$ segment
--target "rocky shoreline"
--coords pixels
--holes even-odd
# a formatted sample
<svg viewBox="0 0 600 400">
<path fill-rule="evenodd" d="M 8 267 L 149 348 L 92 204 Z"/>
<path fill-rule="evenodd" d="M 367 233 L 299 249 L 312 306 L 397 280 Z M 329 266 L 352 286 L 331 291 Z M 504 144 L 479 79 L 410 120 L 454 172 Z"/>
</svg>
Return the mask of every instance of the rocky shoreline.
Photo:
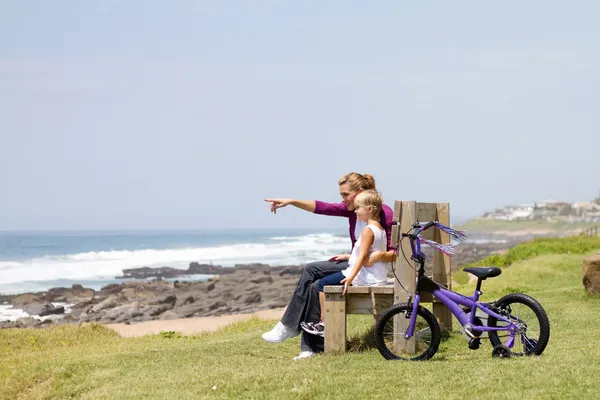
<svg viewBox="0 0 600 400">
<path fill-rule="evenodd" d="M 98 291 L 74 284 L 71 288 L 54 288 L 44 292 L 0 296 L 0 304 L 9 305 L 42 318 L 26 317 L 11 321 L 0 321 L 0 328 L 44 327 L 56 324 L 88 322 L 103 323 L 133 323 L 159 319 L 164 320 L 183 318 L 248 313 L 269 309 L 286 307 L 302 271 L 303 265 L 277 266 L 273 267 L 263 264 L 238 265 L 234 267 L 223 267 L 192 262 L 187 270 L 166 267 L 125 269 L 119 278 L 135 279 L 118 284 L 110 284 Z M 462 265 L 476 261 L 491 254 L 504 251 L 514 245 L 516 241 L 502 243 L 466 244 L 459 246 L 453 261 L 453 269 L 457 269 Z M 180 277 L 200 274 L 214 276 L 205 282 L 171 280 Z M 431 250 L 427 249 L 426 254 L 431 255 Z"/>
</svg>

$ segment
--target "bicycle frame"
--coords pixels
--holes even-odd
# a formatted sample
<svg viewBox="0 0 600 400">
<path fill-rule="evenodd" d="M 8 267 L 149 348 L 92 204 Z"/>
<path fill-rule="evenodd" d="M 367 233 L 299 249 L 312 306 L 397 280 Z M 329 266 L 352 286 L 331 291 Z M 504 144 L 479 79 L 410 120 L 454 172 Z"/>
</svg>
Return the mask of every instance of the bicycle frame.
<svg viewBox="0 0 600 400">
<path fill-rule="evenodd" d="M 480 290 L 475 290 L 473 296 L 465 296 L 447 289 L 443 287 L 426 276 L 424 274 L 425 255 L 421 252 L 421 246 L 418 238 L 418 234 L 434 225 L 431 223 L 417 229 L 416 233 L 410 234 L 405 234 L 405 237 L 409 237 L 412 251 L 411 259 L 419 263 L 420 265 L 416 282 L 416 287 L 409 326 L 405 333 L 404 338 L 409 339 L 414 336 L 415 327 L 421 292 L 429 292 L 443 303 L 452 313 L 458 320 L 463 327 L 470 326 L 471 329 L 483 332 L 496 331 L 506 331 L 511 335 L 505 345 L 509 348 L 513 348 L 514 344 L 515 335 L 518 330 L 518 326 L 514 322 L 491 309 L 484 303 L 482 303 L 478 300 L 482 293 Z M 476 314 L 478 309 L 500 321 L 506 322 L 508 324 L 502 327 L 474 326 Z M 469 316 L 460 306 L 466 306 L 472 308 Z"/>
</svg>

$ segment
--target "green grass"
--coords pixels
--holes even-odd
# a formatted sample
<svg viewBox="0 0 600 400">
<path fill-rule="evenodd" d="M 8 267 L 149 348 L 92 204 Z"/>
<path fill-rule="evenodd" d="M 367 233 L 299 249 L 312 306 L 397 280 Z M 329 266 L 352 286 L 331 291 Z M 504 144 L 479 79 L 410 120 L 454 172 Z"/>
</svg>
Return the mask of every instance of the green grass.
<svg viewBox="0 0 600 400">
<path fill-rule="evenodd" d="M 120 338 L 112 331 L 97 325 L 81 327 L 67 326 L 43 330 L 0 330 L 0 399 L 36 398 L 43 399 L 81 398 L 85 399 L 258 398 L 383 398 L 512 399 L 516 398 L 555 399 L 597 399 L 597 382 L 600 375 L 600 350 L 596 338 L 600 329 L 600 299 L 588 296 L 581 285 L 581 266 L 583 255 L 572 251 L 580 247 L 570 247 L 565 253 L 543 255 L 516 261 L 498 277 L 485 281 L 483 301 L 492 300 L 510 292 L 525 292 L 538 299 L 545 308 L 551 321 L 551 335 L 549 344 L 542 357 L 504 359 L 491 359 L 491 346 L 487 342 L 477 351 L 471 351 L 460 334 L 455 331 L 432 360 L 425 362 L 388 362 L 362 338 L 370 326 L 370 316 L 350 316 L 348 325 L 356 350 L 344 355 L 324 355 L 296 362 L 290 359 L 299 352 L 299 338 L 279 344 L 263 342 L 259 335 L 272 327 L 273 321 L 251 320 L 231 326 L 217 332 L 188 337 L 169 332 L 141 338 Z M 473 285 L 459 286 L 458 291 L 469 293 L 473 291 Z"/>
<path fill-rule="evenodd" d="M 473 219 L 455 228 L 468 231 L 483 232 L 508 231 L 530 230 L 546 230 L 558 233 L 583 229 L 598 225 L 597 221 L 594 223 L 580 222 L 572 223 L 560 220 L 552 221 L 539 220 L 525 221 L 508 221 L 488 219 Z"/>
<path fill-rule="evenodd" d="M 472 264 L 465 265 L 465 267 L 477 265 L 482 266 L 490 266 L 507 267 L 518 261 L 530 259 L 539 255 L 558 254 L 583 254 L 591 251 L 600 248 L 600 236 L 574 236 L 565 238 L 538 238 L 518 245 L 510 249 L 505 253 L 502 254 L 492 255 Z"/>
</svg>

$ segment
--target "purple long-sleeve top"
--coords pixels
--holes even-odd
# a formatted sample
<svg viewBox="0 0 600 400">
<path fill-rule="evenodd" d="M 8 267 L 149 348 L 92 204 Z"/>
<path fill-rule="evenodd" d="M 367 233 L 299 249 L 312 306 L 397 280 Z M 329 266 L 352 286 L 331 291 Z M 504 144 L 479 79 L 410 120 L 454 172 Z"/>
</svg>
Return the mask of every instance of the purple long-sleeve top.
<svg viewBox="0 0 600 400">
<path fill-rule="evenodd" d="M 356 213 L 347 209 L 344 203 L 331 203 L 315 200 L 315 214 L 343 217 L 349 218 L 349 232 L 352 245 L 352 249 L 356 243 L 355 230 L 357 219 Z M 393 210 L 387 205 L 383 204 L 380 214 L 380 222 L 386 233 L 387 239 L 387 251 L 397 249 L 390 245 L 391 240 L 392 228 L 394 224 L 393 219 Z"/>
</svg>

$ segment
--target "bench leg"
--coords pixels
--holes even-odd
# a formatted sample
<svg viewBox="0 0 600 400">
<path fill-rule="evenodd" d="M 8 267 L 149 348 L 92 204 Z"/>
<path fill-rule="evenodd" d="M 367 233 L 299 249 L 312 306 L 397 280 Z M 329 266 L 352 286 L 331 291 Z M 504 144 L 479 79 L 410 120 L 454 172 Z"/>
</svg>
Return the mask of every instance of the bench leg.
<svg viewBox="0 0 600 400">
<path fill-rule="evenodd" d="M 450 311 L 444 304 L 440 302 L 434 301 L 433 304 L 433 313 L 438 321 L 440 325 L 441 330 L 452 331 L 452 317 L 453 315 Z"/>
<path fill-rule="evenodd" d="M 346 351 L 346 298 L 340 293 L 327 293 L 325 296 L 325 311 L 324 315 L 325 333 L 325 353 L 339 352 L 342 353 Z"/>
</svg>

